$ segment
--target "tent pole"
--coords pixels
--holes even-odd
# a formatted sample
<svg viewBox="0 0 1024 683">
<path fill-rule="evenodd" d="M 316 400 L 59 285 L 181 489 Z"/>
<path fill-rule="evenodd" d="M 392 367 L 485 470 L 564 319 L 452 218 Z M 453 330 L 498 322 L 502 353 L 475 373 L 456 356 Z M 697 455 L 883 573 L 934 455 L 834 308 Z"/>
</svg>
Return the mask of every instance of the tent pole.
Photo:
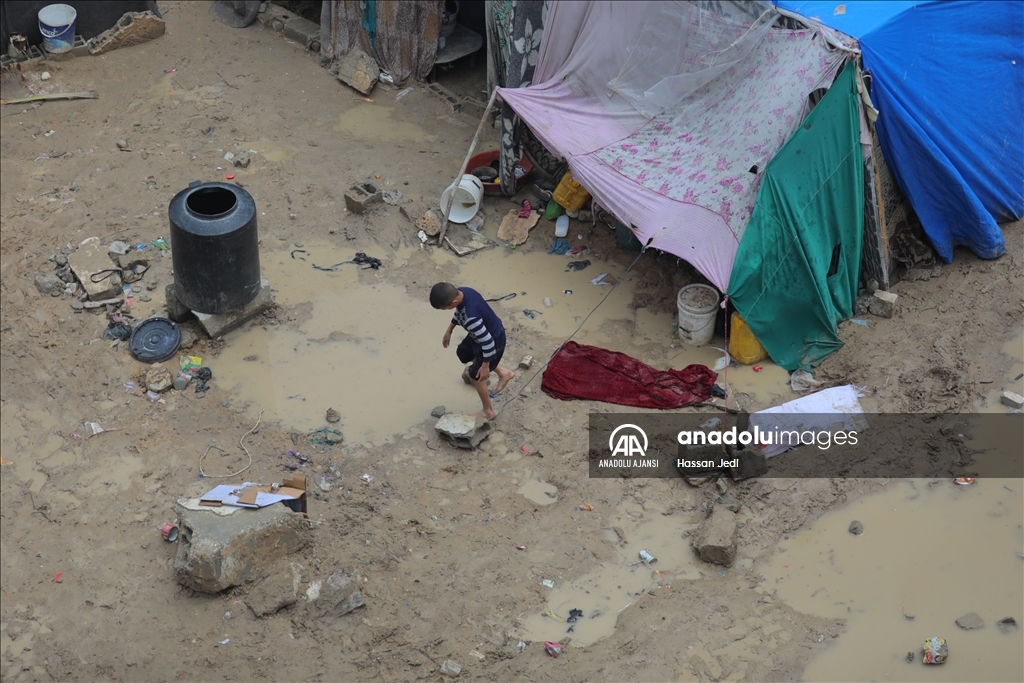
<svg viewBox="0 0 1024 683">
<path fill-rule="evenodd" d="M 492 92 L 489 100 L 475 134 L 472 140 L 467 154 L 459 172 L 456 177 L 454 184 L 456 188 L 464 175 L 470 159 L 472 156 L 486 120 L 488 119 L 497 95 L 497 87 Z M 452 190 L 443 216 L 444 220 L 438 240 L 439 246 L 443 246 L 446 231 L 450 221 L 450 213 L 454 200 L 456 192 Z"/>
</svg>

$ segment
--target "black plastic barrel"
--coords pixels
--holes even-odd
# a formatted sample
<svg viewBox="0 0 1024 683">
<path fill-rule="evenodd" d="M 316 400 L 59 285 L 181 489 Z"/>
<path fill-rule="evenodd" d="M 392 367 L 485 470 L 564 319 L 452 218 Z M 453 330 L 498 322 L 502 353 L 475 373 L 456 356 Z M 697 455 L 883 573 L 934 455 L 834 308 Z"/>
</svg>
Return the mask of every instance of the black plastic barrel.
<svg viewBox="0 0 1024 683">
<path fill-rule="evenodd" d="M 242 188 L 226 183 L 203 183 L 196 181 L 172 199 L 169 206 L 170 235 L 175 284 L 178 300 L 193 311 L 210 314 L 229 313 L 243 308 L 257 297 L 261 282 L 256 207 L 252 196 Z"/>
</svg>

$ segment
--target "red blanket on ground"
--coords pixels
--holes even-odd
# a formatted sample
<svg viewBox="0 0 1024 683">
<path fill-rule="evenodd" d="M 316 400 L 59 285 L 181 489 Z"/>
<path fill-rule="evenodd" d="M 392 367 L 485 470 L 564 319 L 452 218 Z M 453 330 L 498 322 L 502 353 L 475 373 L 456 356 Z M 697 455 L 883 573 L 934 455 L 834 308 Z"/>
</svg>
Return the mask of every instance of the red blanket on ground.
<svg viewBox="0 0 1024 683">
<path fill-rule="evenodd" d="M 564 400 L 581 399 L 654 409 L 673 409 L 701 402 L 710 398 L 710 390 L 717 377 L 715 372 L 703 365 L 691 365 L 681 370 L 657 370 L 627 355 L 569 341 L 552 359 L 543 374 L 542 390 L 552 397 Z"/>
</svg>

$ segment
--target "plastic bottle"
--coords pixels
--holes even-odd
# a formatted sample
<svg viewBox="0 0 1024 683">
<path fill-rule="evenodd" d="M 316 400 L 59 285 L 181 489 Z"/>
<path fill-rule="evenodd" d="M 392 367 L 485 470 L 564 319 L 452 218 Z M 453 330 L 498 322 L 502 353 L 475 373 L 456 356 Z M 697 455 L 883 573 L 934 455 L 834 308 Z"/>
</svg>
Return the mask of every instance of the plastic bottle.
<svg viewBox="0 0 1024 683">
<path fill-rule="evenodd" d="M 565 215 L 562 215 L 557 218 L 555 230 L 555 236 L 559 238 L 563 238 L 567 236 L 569 225 L 569 217 Z"/>
</svg>

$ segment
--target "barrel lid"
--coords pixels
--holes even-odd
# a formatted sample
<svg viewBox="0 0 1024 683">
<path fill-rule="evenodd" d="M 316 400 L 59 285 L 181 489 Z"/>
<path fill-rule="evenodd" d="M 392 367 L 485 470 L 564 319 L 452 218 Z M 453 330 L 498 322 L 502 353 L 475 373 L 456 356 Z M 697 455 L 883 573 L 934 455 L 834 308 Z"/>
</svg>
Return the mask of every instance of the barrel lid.
<svg viewBox="0 0 1024 683">
<path fill-rule="evenodd" d="M 145 363 L 158 363 L 171 359 L 177 352 L 181 343 L 181 330 L 171 319 L 157 317 L 145 320 L 134 329 L 129 342 L 129 351 L 133 358 Z"/>
</svg>

